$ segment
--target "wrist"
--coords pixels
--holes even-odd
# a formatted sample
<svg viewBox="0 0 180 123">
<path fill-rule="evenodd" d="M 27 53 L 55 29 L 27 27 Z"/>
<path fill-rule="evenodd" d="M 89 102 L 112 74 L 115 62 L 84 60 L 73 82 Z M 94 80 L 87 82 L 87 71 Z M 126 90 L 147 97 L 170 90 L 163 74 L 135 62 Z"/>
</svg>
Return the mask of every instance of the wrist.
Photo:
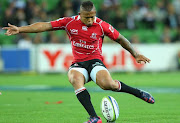
<svg viewBox="0 0 180 123">
<path fill-rule="evenodd" d="M 22 31 L 21 27 L 17 27 L 18 32 L 21 33 L 22 32 L 21 29 Z"/>
<path fill-rule="evenodd" d="M 134 53 L 134 58 L 136 58 L 140 55 L 138 53 Z"/>
</svg>

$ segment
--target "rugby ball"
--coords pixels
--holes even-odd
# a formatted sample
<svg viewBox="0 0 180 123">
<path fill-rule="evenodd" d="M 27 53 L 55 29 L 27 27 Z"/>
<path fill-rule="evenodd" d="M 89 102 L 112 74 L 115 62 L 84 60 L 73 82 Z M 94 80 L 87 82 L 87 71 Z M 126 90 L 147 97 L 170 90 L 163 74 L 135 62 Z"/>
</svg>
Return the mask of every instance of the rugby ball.
<svg viewBox="0 0 180 123">
<path fill-rule="evenodd" d="M 104 97 L 103 98 L 101 104 L 101 111 L 105 119 L 108 121 L 114 122 L 119 116 L 119 107 L 117 101 L 111 96 L 106 96 Z"/>
</svg>

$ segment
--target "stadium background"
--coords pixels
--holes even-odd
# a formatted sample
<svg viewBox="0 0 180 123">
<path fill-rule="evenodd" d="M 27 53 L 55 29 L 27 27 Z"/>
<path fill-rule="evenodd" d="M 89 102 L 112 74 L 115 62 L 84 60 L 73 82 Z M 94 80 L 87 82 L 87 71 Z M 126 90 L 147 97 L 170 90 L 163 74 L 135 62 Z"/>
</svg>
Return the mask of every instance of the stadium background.
<svg viewBox="0 0 180 123">
<path fill-rule="evenodd" d="M 0 0 L 0 90 L 0 123 L 18 123 L 39 122 L 65 123 L 69 122 L 78 123 L 86 120 L 87 115 L 77 100 L 74 94 L 73 89 L 69 83 L 66 75 L 68 66 L 72 59 L 69 41 L 64 31 L 56 31 L 33 34 L 20 34 L 12 36 L 8 36 L 4 35 L 5 31 L 1 28 L 7 26 L 8 22 L 15 25 L 20 26 L 42 21 L 48 21 L 55 20 L 62 17 L 67 16 L 77 15 L 79 10 L 79 5 L 84 0 Z M 180 0 L 92 0 L 96 6 L 97 12 L 97 16 L 111 24 L 135 46 L 138 51 L 149 57 L 152 61 L 150 64 L 142 66 L 135 64 L 132 58 L 128 54 L 124 54 L 124 50 L 108 38 L 105 38 L 104 45 L 104 51 L 106 58 L 106 64 L 112 73 L 112 77 L 123 81 L 130 85 L 144 89 L 152 93 L 156 100 L 156 104 L 152 105 L 146 104 L 143 101 L 136 99 L 130 95 L 113 93 L 109 91 L 105 92 L 91 82 L 86 85 L 91 94 L 91 97 L 98 114 L 102 117 L 99 106 L 103 96 L 111 95 L 116 99 L 119 104 L 120 110 L 120 116 L 117 122 L 129 123 L 136 122 L 178 123 L 180 122 L 180 109 L 179 105 L 180 97 L 180 33 Z M 47 57 L 43 56 L 43 51 L 49 51 L 53 57 L 53 53 L 66 54 L 53 62 L 48 61 Z"/>
</svg>

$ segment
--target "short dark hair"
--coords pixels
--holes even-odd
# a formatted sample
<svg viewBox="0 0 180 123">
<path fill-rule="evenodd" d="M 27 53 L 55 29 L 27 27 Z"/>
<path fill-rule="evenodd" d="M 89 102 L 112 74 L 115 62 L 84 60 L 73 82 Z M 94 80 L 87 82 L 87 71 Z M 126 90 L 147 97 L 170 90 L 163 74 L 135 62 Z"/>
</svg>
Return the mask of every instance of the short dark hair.
<svg viewBox="0 0 180 123">
<path fill-rule="evenodd" d="M 82 1 L 81 8 L 82 10 L 86 11 L 90 11 L 94 8 L 94 4 L 90 1 L 84 1 L 83 3 Z"/>
</svg>

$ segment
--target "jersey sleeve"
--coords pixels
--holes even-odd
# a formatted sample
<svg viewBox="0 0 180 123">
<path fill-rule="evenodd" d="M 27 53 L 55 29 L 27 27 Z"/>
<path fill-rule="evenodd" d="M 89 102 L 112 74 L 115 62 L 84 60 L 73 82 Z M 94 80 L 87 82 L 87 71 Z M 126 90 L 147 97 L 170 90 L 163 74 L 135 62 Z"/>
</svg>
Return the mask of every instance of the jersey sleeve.
<svg viewBox="0 0 180 123">
<path fill-rule="evenodd" d="M 55 30 L 64 30 L 68 22 L 72 20 L 72 18 L 68 17 L 63 17 L 65 18 L 60 18 L 54 21 L 51 21 L 52 28 Z"/>
<path fill-rule="evenodd" d="M 104 21 L 101 23 L 101 25 L 102 27 L 105 35 L 109 37 L 110 39 L 115 40 L 118 38 L 119 34 L 119 33 L 113 26 L 108 23 Z"/>
</svg>

